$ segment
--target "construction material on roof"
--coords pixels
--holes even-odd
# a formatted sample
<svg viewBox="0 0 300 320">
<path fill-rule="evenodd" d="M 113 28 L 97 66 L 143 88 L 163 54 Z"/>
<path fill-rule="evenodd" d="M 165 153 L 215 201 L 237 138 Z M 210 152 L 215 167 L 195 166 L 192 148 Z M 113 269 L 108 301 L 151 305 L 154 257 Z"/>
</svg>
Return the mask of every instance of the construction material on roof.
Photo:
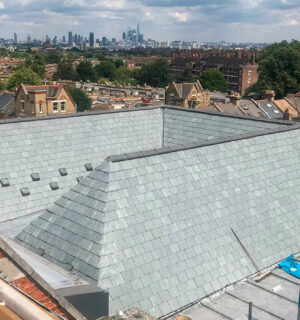
<svg viewBox="0 0 300 320">
<path fill-rule="evenodd" d="M 278 266 L 283 270 L 289 274 L 300 279 L 300 265 L 295 258 L 293 254 L 286 259 L 280 263 L 279 264 Z"/>
<path fill-rule="evenodd" d="M 300 281 L 278 268 L 272 269 L 271 276 L 258 283 L 251 277 L 241 282 L 223 289 L 220 291 L 203 299 L 181 313 L 194 320 L 213 320 L 236 319 L 247 320 L 249 313 L 249 304 L 252 303 L 252 320 L 270 320 L 283 319 L 290 320 L 297 319 L 299 289 Z"/>
</svg>

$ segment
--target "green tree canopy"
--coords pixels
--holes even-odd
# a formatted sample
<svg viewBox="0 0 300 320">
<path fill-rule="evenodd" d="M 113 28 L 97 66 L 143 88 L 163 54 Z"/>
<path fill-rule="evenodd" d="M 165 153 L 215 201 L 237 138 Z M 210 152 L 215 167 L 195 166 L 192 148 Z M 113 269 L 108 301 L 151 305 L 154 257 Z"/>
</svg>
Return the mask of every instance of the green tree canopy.
<svg viewBox="0 0 300 320">
<path fill-rule="evenodd" d="M 262 97 L 267 89 L 271 89 L 275 91 L 277 99 L 283 97 L 288 93 L 295 93 L 300 90 L 300 41 L 293 40 L 292 42 L 283 41 L 279 43 L 275 43 L 267 47 L 263 50 L 258 62 L 259 69 L 258 67 L 259 78 L 258 82 L 247 90 L 247 93 L 253 92 Z"/>
<path fill-rule="evenodd" d="M 82 112 L 86 110 L 90 110 L 91 109 L 92 101 L 86 94 L 86 93 L 81 90 L 82 89 L 74 88 L 68 88 L 68 91 L 71 95 L 77 106 L 77 112 Z"/>
<path fill-rule="evenodd" d="M 95 69 L 96 75 L 98 79 L 101 78 L 106 78 L 112 81 L 113 80 L 115 80 L 116 66 L 114 62 L 110 60 L 104 60 L 98 65 L 96 65 L 94 69 Z"/>
<path fill-rule="evenodd" d="M 60 80 L 58 79 L 65 80 L 76 80 L 76 72 L 73 66 L 74 58 L 72 55 L 66 55 L 58 64 L 57 71 L 53 76 L 53 80 Z"/>
<path fill-rule="evenodd" d="M 120 66 L 115 72 L 115 81 L 116 81 L 120 83 L 134 83 L 136 82 L 134 78 L 133 77 L 133 72 L 130 70 L 125 66 Z"/>
<path fill-rule="evenodd" d="M 125 65 L 124 64 L 124 63 L 122 59 L 118 59 L 114 60 L 114 61 L 116 68 L 118 68 Z"/>
<path fill-rule="evenodd" d="M 8 90 L 13 91 L 18 87 L 21 83 L 29 85 L 38 85 L 42 84 L 41 79 L 38 74 L 33 71 L 29 68 L 27 68 L 23 67 L 23 68 L 18 70 L 14 72 L 8 80 L 6 85 Z"/>
<path fill-rule="evenodd" d="M 5 85 L 1 80 L 0 82 L 0 90 L 4 90 L 5 89 Z"/>
<path fill-rule="evenodd" d="M 46 63 L 49 64 L 56 64 L 54 63 L 58 64 L 61 61 L 62 57 L 63 56 L 59 53 L 55 52 L 47 52 L 46 56 L 45 54 Z"/>
<path fill-rule="evenodd" d="M 138 71 L 136 71 L 134 75 L 138 83 L 141 85 L 147 84 L 154 87 L 166 87 L 169 83 L 171 80 L 170 73 L 170 69 L 168 63 L 165 59 L 161 58 L 158 58 L 158 59 L 151 63 L 145 65 Z"/>
<path fill-rule="evenodd" d="M 214 69 L 210 69 L 206 71 L 199 77 L 200 82 L 204 89 L 207 89 L 211 91 L 215 91 L 213 90 L 224 92 L 228 90 L 228 83 L 226 79 L 223 74 L 219 71 Z"/>
<path fill-rule="evenodd" d="M 194 82 L 195 80 L 194 75 L 193 77 L 192 69 L 190 68 L 185 68 L 184 72 L 177 78 L 178 83 L 179 82 Z"/>
<path fill-rule="evenodd" d="M 77 79 L 80 80 L 84 81 L 84 82 L 88 80 L 91 81 L 95 81 L 96 79 L 96 74 L 94 69 L 90 61 L 86 60 L 84 60 L 80 62 L 76 70 L 77 75 Z"/>
<path fill-rule="evenodd" d="M 43 78 L 45 74 L 45 69 L 46 63 L 44 55 L 38 52 L 34 54 L 33 55 L 26 58 L 25 65 L 26 67 L 30 67 L 34 72 L 38 74 L 40 78 Z"/>
</svg>

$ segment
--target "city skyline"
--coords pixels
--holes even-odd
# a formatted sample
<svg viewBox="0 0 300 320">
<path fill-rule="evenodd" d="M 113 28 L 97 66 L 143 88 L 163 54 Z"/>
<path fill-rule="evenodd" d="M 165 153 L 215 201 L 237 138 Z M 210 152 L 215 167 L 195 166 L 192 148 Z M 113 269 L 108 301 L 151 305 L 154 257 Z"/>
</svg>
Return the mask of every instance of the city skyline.
<svg viewBox="0 0 300 320">
<path fill-rule="evenodd" d="M 204 0 L 163 0 L 159 2 L 152 0 L 67 0 L 59 1 L 55 0 L 51 2 L 32 0 L 0 0 L 0 14 L 2 30 L 0 36 L 6 38 L 12 38 L 15 31 L 18 35 L 18 40 L 26 40 L 28 33 L 33 38 L 43 38 L 46 34 L 53 38 L 56 34 L 59 38 L 71 31 L 75 33 L 89 36 L 89 32 L 95 32 L 95 38 L 104 36 L 111 38 L 116 37 L 121 40 L 123 30 L 127 30 L 128 25 L 135 25 L 139 21 L 146 39 L 151 38 L 159 41 L 176 40 L 218 41 L 223 40 L 231 42 L 268 42 L 296 39 L 300 39 L 300 3 L 296 0 L 230 0 L 224 1 L 214 0 L 210 1 Z"/>
</svg>

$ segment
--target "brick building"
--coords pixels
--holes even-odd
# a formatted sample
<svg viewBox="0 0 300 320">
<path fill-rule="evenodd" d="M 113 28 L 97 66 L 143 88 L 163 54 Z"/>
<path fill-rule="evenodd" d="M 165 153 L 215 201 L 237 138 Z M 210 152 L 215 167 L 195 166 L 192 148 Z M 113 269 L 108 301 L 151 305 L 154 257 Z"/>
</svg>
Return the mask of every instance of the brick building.
<svg viewBox="0 0 300 320">
<path fill-rule="evenodd" d="M 166 92 L 166 104 L 169 105 L 181 106 L 183 107 L 196 109 L 205 108 L 209 107 L 210 103 L 210 92 L 206 90 L 205 91 L 199 81 L 194 82 L 196 83 L 178 83 L 172 82 L 167 91 Z"/>
<path fill-rule="evenodd" d="M 72 98 L 64 86 L 60 85 L 52 85 L 30 86 L 25 85 L 21 84 L 18 89 L 16 95 L 15 104 L 16 112 L 17 116 L 26 116 L 37 117 L 49 115 L 72 113 L 76 112 L 76 105 Z"/>
<path fill-rule="evenodd" d="M 254 59 L 250 60 L 245 58 L 227 57 L 207 57 L 202 59 L 188 58 L 177 58 L 173 59 L 170 66 L 171 68 L 171 74 L 175 77 L 181 75 L 187 68 L 191 69 L 193 74 L 195 78 L 200 76 L 204 72 L 209 69 L 214 69 L 218 70 L 223 73 L 225 77 L 228 82 L 230 90 L 236 92 L 243 94 L 248 87 L 254 84 L 258 81 L 258 71 L 257 73 L 258 66 Z"/>
</svg>

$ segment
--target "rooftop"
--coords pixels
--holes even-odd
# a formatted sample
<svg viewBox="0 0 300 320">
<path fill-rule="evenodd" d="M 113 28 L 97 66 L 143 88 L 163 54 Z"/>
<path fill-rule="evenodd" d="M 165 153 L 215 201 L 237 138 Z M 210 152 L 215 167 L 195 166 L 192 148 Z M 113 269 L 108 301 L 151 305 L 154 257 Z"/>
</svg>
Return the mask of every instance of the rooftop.
<svg viewBox="0 0 300 320">
<path fill-rule="evenodd" d="M 183 311 L 183 314 L 194 320 L 211 320 L 234 319 L 248 319 L 249 302 L 253 303 L 252 315 L 254 319 L 264 320 L 279 319 L 297 319 L 300 280 L 286 273 L 277 267 L 272 270 L 270 275 L 258 283 L 251 277 L 237 284 L 230 286 L 215 294 L 204 299 L 193 306 Z"/>
<path fill-rule="evenodd" d="M 85 178 L 51 205 L 21 233 L 17 236 L 17 240 L 31 250 L 64 268 L 72 269 L 85 279 L 109 291 L 111 313 L 136 306 L 156 316 L 165 315 L 213 293 L 227 285 L 248 277 L 256 271 L 248 261 L 232 234 L 230 228 L 236 229 L 261 267 L 265 268 L 281 260 L 292 252 L 299 252 L 300 236 L 298 230 L 299 202 L 296 197 L 299 187 L 300 158 L 297 146 L 300 141 L 300 126 L 287 126 L 280 122 L 254 120 L 240 116 L 231 116 L 165 107 L 157 110 L 164 114 L 164 147 L 107 157 Z M 213 126 L 214 136 L 210 137 L 210 130 Z M 174 127 L 174 132 L 166 130 Z"/>
</svg>

